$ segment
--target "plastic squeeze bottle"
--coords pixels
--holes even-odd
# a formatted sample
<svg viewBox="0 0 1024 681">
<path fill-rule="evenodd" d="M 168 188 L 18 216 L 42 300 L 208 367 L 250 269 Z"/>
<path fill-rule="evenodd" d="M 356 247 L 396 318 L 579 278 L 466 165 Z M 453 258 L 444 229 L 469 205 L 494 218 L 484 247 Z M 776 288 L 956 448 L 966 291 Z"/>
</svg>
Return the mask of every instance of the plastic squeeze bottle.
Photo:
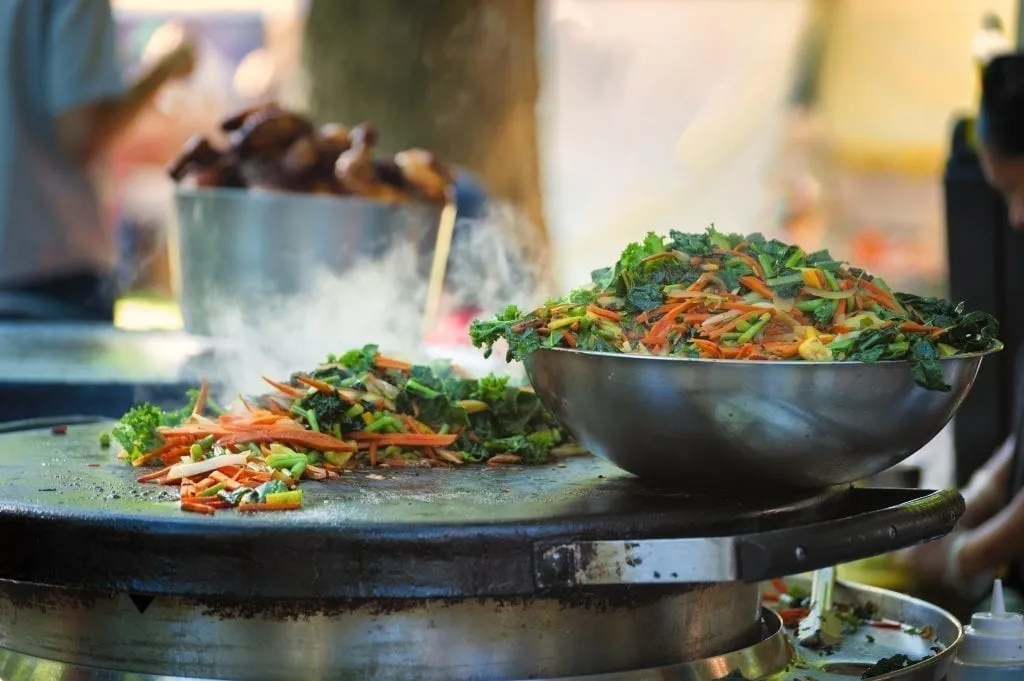
<svg viewBox="0 0 1024 681">
<path fill-rule="evenodd" d="M 948 681 L 995 681 L 1024 680 L 1024 616 L 1018 613 L 1006 613 L 1001 579 L 994 582 L 992 597 L 991 612 L 980 612 L 973 615 L 969 626 L 965 627 L 965 635 L 948 675 Z"/>
</svg>

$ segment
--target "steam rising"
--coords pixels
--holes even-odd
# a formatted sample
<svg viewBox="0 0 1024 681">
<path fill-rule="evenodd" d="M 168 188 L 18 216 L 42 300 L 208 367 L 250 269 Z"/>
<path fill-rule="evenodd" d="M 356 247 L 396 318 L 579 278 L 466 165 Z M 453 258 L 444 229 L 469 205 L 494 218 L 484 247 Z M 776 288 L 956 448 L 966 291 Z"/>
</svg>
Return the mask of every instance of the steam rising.
<svg viewBox="0 0 1024 681">
<path fill-rule="evenodd" d="M 229 401 L 239 393 L 250 394 L 266 390 L 260 376 L 285 377 L 298 370 L 307 370 L 322 362 L 326 356 L 371 343 L 379 345 L 382 352 L 416 362 L 448 357 L 474 373 L 489 371 L 520 372 L 521 368 L 506 366 L 499 351 L 486 363 L 460 332 L 448 330 L 467 346 L 421 342 L 420 329 L 428 283 L 420 265 L 423 257 L 413 246 L 402 243 L 379 259 L 362 261 L 342 275 L 321 270 L 311 291 L 269 300 L 255 322 L 234 303 L 210 301 L 218 311 L 217 342 L 226 350 L 209 380 L 226 388 L 220 397 Z M 495 206 L 484 219 L 458 221 L 449 260 L 440 324 L 444 324 L 445 312 L 472 307 L 477 316 L 488 316 L 512 303 L 530 307 L 542 302 L 548 292 L 544 254 L 535 246 L 536 232 L 518 212 L 505 206 Z"/>
</svg>

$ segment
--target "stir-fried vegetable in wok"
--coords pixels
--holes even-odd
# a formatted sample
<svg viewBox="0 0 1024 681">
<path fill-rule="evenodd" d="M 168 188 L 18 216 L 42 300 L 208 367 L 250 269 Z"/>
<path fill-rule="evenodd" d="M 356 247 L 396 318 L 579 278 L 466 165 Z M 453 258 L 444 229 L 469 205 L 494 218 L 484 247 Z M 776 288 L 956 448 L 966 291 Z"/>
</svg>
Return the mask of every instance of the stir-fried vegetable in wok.
<svg viewBox="0 0 1024 681">
<path fill-rule="evenodd" d="M 564 435 L 531 390 L 510 385 L 508 376 L 489 375 L 478 380 L 462 376 L 452 365 L 418 366 L 382 356 L 374 345 L 333 357 L 307 374 L 294 374 L 286 383 L 264 378 L 274 390 L 264 395 L 240 399 L 237 407 L 225 411 L 211 401 L 206 385 L 191 394 L 188 406 L 170 413 L 150 404 L 137 405 L 123 416 L 111 433 L 123 447 L 122 456 L 134 466 L 164 466 L 138 480 L 180 486 L 182 510 L 211 514 L 217 509 L 235 507 L 241 511 L 291 510 L 302 506 L 301 480 L 327 480 L 356 467 L 457 466 L 465 464 L 539 464 L 550 460 L 554 448 L 565 443 Z"/>
<path fill-rule="evenodd" d="M 999 348 L 997 321 L 985 312 L 972 312 L 944 300 L 893 292 L 883 280 L 835 259 L 825 250 L 807 254 L 800 248 L 755 234 L 747 236 L 721 234 L 712 227 L 703 234 L 670 233 L 667 238 L 651 233 L 642 242 L 629 244 L 614 267 L 593 272 L 591 284 L 527 313 L 512 305 L 492 320 L 477 320 L 471 327 L 472 342 L 489 356 L 496 341 L 507 341 L 507 361 L 521 360 L 540 348 L 560 347 L 611 353 L 631 353 L 690 358 L 874 362 L 882 360 L 908 360 L 916 383 L 928 389 L 948 391 L 939 361 L 943 357 Z"/>
</svg>

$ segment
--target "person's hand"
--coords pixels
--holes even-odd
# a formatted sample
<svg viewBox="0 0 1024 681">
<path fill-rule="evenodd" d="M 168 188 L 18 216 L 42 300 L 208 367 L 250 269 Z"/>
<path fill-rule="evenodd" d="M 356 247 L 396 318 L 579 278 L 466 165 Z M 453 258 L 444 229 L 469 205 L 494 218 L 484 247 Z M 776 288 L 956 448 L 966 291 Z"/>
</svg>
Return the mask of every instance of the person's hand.
<svg viewBox="0 0 1024 681">
<path fill-rule="evenodd" d="M 995 569 L 985 569 L 978 571 L 966 572 L 964 568 L 964 548 L 974 541 L 973 531 L 958 529 L 943 538 L 906 549 L 895 554 L 894 561 L 895 565 L 913 574 L 915 579 L 921 584 L 934 587 L 939 587 L 961 596 L 968 600 L 975 600 L 983 596 L 991 586 L 992 581 L 996 576 Z"/>
<path fill-rule="evenodd" d="M 194 72 L 198 58 L 196 46 L 194 42 L 186 38 L 166 55 L 161 61 L 161 65 L 170 79 L 184 79 L 188 77 Z"/>
<path fill-rule="evenodd" d="M 1010 437 L 974 476 L 961 493 L 966 503 L 966 510 L 956 530 L 942 539 L 906 549 L 896 554 L 894 563 L 913 574 L 918 581 L 931 586 L 940 586 L 969 597 L 979 597 L 989 587 L 997 569 L 1008 559 L 1024 556 L 1024 542 L 1018 537 L 1006 541 L 1008 528 L 1018 524 L 1024 527 L 1024 493 L 1019 494 L 1005 509 L 1005 494 L 1015 452 L 1015 441 Z"/>
</svg>

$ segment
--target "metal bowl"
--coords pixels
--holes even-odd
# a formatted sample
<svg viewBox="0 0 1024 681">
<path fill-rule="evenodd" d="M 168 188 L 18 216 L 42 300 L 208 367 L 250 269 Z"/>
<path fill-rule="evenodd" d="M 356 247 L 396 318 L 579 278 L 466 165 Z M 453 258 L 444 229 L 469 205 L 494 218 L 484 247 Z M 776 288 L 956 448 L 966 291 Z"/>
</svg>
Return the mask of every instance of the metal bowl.
<svg viewBox="0 0 1024 681">
<path fill-rule="evenodd" d="M 524 365 L 539 399 L 584 447 L 639 477 L 688 491 L 706 491 L 770 486 L 816 488 L 868 478 L 901 462 L 929 442 L 951 420 L 967 396 L 986 352 L 942 359 L 945 380 L 953 387 L 949 392 L 928 391 L 915 384 L 906 361 L 880 363 L 716 360 L 669 358 L 545 348 L 530 355 Z"/>
<path fill-rule="evenodd" d="M 314 291 L 324 272 L 342 276 L 356 264 L 384 256 L 394 248 L 406 244 L 418 252 L 422 279 L 426 281 L 436 244 L 441 207 L 423 204 L 388 205 L 361 198 L 282 193 L 242 189 L 218 188 L 177 189 L 175 197 L 176 223 L 171 231 L 171 256 L 173 281 L 188 332 L 211 335 L 218 318 L 226 308 L 252 316 L 253 322 L 266 312 L 268 300 L 301 295 Z"/>
</svg>

